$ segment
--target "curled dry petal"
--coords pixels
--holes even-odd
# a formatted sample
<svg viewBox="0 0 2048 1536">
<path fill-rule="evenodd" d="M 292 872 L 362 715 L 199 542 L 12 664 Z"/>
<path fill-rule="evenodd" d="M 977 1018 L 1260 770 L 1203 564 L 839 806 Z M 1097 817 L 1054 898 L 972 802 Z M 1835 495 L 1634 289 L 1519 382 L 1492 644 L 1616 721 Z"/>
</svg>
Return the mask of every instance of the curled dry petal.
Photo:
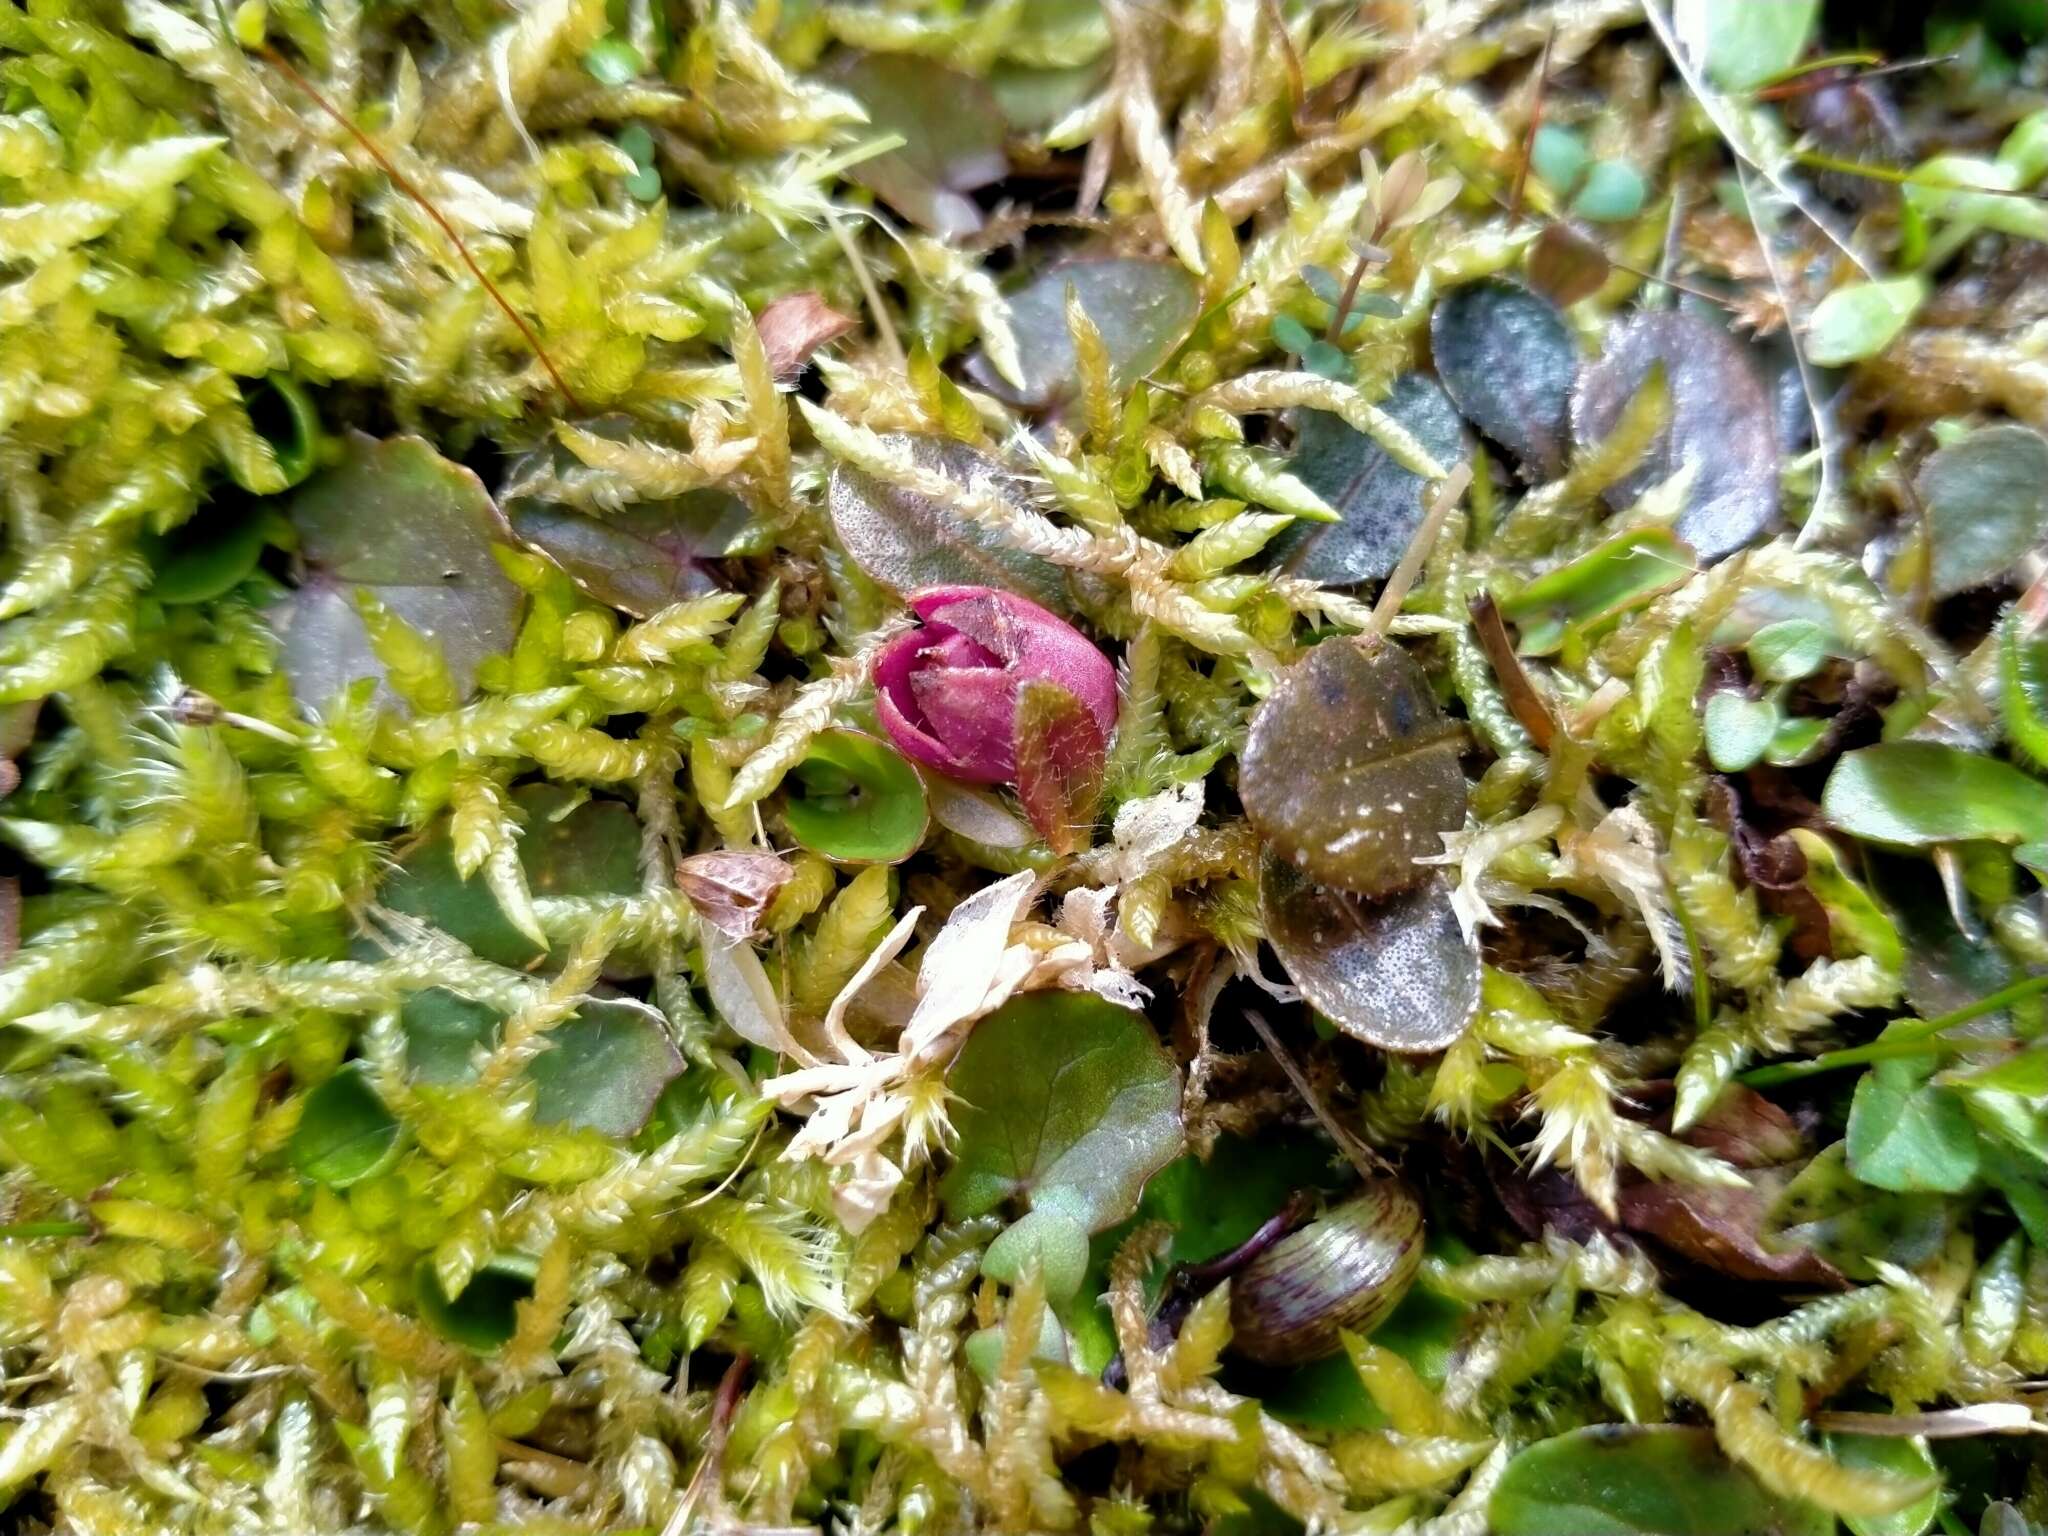
<svg viewBox="0 0 2048 1536">
<path fill-rule="evenodd" d="M 1098 731 L 1087 734 L 1087 751 L 1105 753 L 1118 716 L 1114 666 L 1089 640 L 1047 610 L 1014 594 L 976 586 L 928 588 L 909 601 L 922 626 L 894 638 L 883 650 L 876 668 L 879 716 L 891 738 L 903 753 L 949 777 L 977 783 L 1013 783 L 1017 774 L 1019 695 L 1025 682 L 1053 684 L 1072 695 Z"/>
<path fill-rule="evenodd" d="M 756 933 L 762 916 L 780 888 L 791 878 L 793 871 L 783 859 L 770 853 L 720 850 L 691 856 L 680 861 L 677 871 L 678 886 L 701 917 L 734 940 L 747 940 Z"/>
<path fill-rule="evenodd" d="M 805 290 L 778 298 L 763 308 L 756 317 L 756 327 L 776 378 L 789 381 L 802 371 L 815 351 L 853 330 L 856 320 L 831 308 L 816 291 Z"/>
</svg>

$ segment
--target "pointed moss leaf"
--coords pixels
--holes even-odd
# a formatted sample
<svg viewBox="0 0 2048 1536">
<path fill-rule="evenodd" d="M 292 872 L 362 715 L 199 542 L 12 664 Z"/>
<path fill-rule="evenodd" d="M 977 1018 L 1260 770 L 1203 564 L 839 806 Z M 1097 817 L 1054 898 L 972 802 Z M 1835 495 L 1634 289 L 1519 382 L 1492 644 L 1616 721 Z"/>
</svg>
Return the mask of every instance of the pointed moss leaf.
<svg viewBox="0 0 2048 1536">
<path fill-rule="evenodd" d="M 1510 281 L 1486 280 L 1453 290 L 1438 302 L 1431 321 L 1431 341 L 1438 375 L 1456 408 L 1483 434 L 1510 449 L 1536 479 L 1554 479 L 1565 467 L 1571 393 L 1579 362 L 1577 346 L 1558 309 L 1548 299 Z"/>
<path fill-rule="evenodd" d="M 1604 159 L 1591 164 L 1570 205 L 1571 211 L 1581 218 L 1596 222 L 1625 222 L 1635 217 L 1642 209 L 1648 189 L 1641 172 L 1627 161 Z"/>
<path fill-rule="evenodd" d="M 1479 1003 L 1480 969 L 1478 953 L 1461 931 L 1446 882 L 1433 875 L 1414 888 L 1374 901 L 1312 883 L 1269 850 L 1260 863 L 1260 905 L 1267 936 L 1283 968 L 1311 1005 L 1348 1034 L 1384 1050 L 1417 1053 L 1443 1050 L 1463 1036 Z"/>
<path fill-rule="evenodd" d="M 894 134 L 905 141 L 898 147 L 855 164 L 846 174 L 874 191 L 900 214 L 936 234 L 957 238 L 982 228 L 980 207 L 966 194 L 1000 180 L 1008 171 L 1003 113 L 984 82 L 910 54 L 859 54 L 837 69 L 834 82 L 866 107 L 869 121 L 861 131 L 872 139 Z"/>
<path fill-rule="evenodd" d="M 1816 305 L 1807 323 L 1807 351 L 1809 361 L 1819 366 L 1837 367 L 1878 355 L 1900 334 L 1929 293 L 1925 278 L 1911 276 L 1894 280 L 1850 283 L 1832 291 Z"/>
<path fill-rule="evenodd" d="M 1776 707 L 1767 700 L 1754 700 L 1734 691 L 1720 691 L 1709 697 L 1703 716 L 1705 743 L 1710 761 L 1721 772 L 1739 772 L 1758 762 L 1772 743 L 1781 721 Z"/>
<path fill-rule="evenodd" d="M 2048 441 L 2029 427 L 2008 423 L 1978 429 L 1930 456 L 1915 481 L 1932 536 L 1931 589 L 1936 597 L 1944 597 L 2004 578 L 2019 559 L 2048 537 Z"/>
<path fill-rule="evenodd" d="M 290 1155 L 295 1168 L 307 1177 L 334 1188 L 344 1188 L 384 1168 L 395 1153 L 400 1137 L 400 1125 L 358 1067 L 349 1065 L 329 1078 L 308 1094 L 290 1141 Z"/>
<path fill-rule="evenodd" d="M 1538 128 L 1531 146 L 1530 165 L 1536 175 L 1561 194 L 1568 194 L 1576 188 L 1589 162 L 1589 154 L 1581 136 L 1571 129 L 1545 122 Z"/>
<path fill-rule="evenodd" d="M 1552 654 L 1575 637 L 1586 636 L 1624 614 L 1683 584 L 1698 568 L 1692 550 L 1666 528 L 1646 527 L 1622 532 L 1569 563 L 1539 576 L 1500 602 L 1501 614 L 1519 628 L 1518 653 L 1535 656 Z"/>
<path fill-rule="evenodd" d="M 1096 719 L 1075 694 L 1057 683 L 1028 678 L 1018 685 L 1014 734 L 1016 762 L 1015 781 L 1018 796 L 1035 830 L 1055 854 L 1071 854 L 1089 845 L 1103 786 L 1108 744 Z"/>
<path fill-rule="evenodd" d="M 341 460 L 294 492 L 286 508 L 308 571 L 302 585 L 270 611 L 282 638 L 280 661 L 298 700 L 309 707 L 323 706 L 337 690 L 361 676 L 383 676 L 359 616 L 354 589 L 366 586 L 404 621 L 439 644 L 459 687 L 469 689 L 482 659 L 510 649 L 524 597 L 491 555 L 492 544 L 510 541 L 506 524 L 475 473 L 442 457 L 420 437 L 404 436 L 380 440 L 356 432 L 346 439 Z"/>
<path fill-rule="evenodd" d="M 1708 563 L 1747 544 L 1776 519 L 1779 507 L 1779 452 L 1770 399 L 1742 345 L 1712 321 L 1687 312 L 1639 312 L 1612 328 L 1602 358 L 1581 371 L 1572 406 L 1573 436 L 1582 449 L 1607 437 L 1656 364 L 1662 363 L 1670 396 L 1670 418 L 1636 470 L 1608 490 L 1607 501 L 1620 510 L 1691 462 L 1698 470 L 1674 531 Z"/>
<path fill-rule="evenodd" d="M 562 786 L 538 784 L 520 787 L 511 797 L 526 823 L 517 850 L 533 897 L 628 896 L 639 892 L 640 825 L 632 810 L 619 801 L 580 797 Z M 481 874 L 465 880 L 456 872 L 445 820 L 409 849 L 379 891 L 379 900 L 391 909 L 422 919 L 465 944 L 481 957 L 506 966 L 523 967 L 540 956 L 538 948 L 509 924 Z"/>
<path fill-rule="evenodd" d="M 1379 444 L 1329 413 L 1305 410 L 1298 414 L 1296 446 L 1285 467 L 1340 514 L 1338 523 L 1296 524 L 1269 545 L 1269 553 L 1288 574 L 1339 585 L 1386 577 L 1394 568 L 1426 513 L 1425 479 L 1395 462 Z M 1414 435 L 1439 463 L 1451 466 L 1465 455 L 1461 419 L 1440 385 L 1423 374 L 1403 374 L 1379 408 Z"/>
<path fill-rule="evenodd" d="M 628 1138 L 647 1121 L 662 1091 L 683 1069 L 682 1058 L 658 1016 L 646 1005 L 621 1000 L 587 1002 L 573 1018 L 549 1032 L 549 1047 L 530 1062 L 525 1073 L 536 1089 L 534 1119 L 539 1123 L 586 1128 L 614 1138 Z"/>
<path fill-rule="evenodd" d="M 828 494 L 829 511 L 841 545 L 857 566 L 875 581 L 904 594 L 928 587 L 955 585 L 991 586 L 1018 593 L 1058 612 L 1071 611 L 1064 575 L 1051 563 L 1013 548 L 998 536 L 934 500 L 894 487 L 844 463 L 832 471 Z M 948 438 L 906 435 L 888 439 L 909 447 L 921 467 L 941 472 L 964 486 L 988 492 L 1025 507 L 1011 476 L 994 460 L 967 445 Z"/>
<path fill-rule="evenodd" d="M 1856 1178 L 1874 1187 L 1904 1193 L 1956 1193 L 1967 1187 L 1979 1172 L 1978 1136 L 1961 1099 L 1949 1090 L 1924 1081 L 1925 1067 L 1910 1061 L 1884 1061 L 1875 1064 L 1857 1084 L 1847 1128 L 1847 1165 Z"/>
<path fill-rule="evenodd" d="M 951 1118 L 958 1134 L 954 1164 L 940 1187 L 949 1220 L 966 1219 L 1020 1198 L 1032 1209 L 1057 1209 L 1090 1232 L 1111 1225 L 1135 1210 L 1147 1177 L 1178 1155 L 1183 1145 L 1179 1071 L 1144 1017 L 1088 993 L 1037 992 L 1017 998 L 977 1024 L 949 1072 L 948 1087 L 958 1103 Z"/>
<path fill-rule="evenodd" d="M 1939 743 L 1910 741 L 1880 744 L 1844 754 L 1830 774 L 1822 798 L 1822 808 L 1839 831 L 1872 841 L 1907 846 L 1981 840 L 2014 844 L 2048 839 L 2048 785 L 2005 761 Z"/>
<path fill-rule="evenodd" d="M 533 1295 L 536 1262 L 523 1255 L 498 1255 L 481 1266 L 456 1298 L 448 1297 L 436 1272 L 431 1254 L 419 1260 L 414 1272 L 414 1295 L 422 1318 L 442 1336 L 476 1353 L 488 1353 L 508 1341 L 517 1327 L 517 1305 Z"/>
<path fill-rule="evenodd" d="M 514 534 L 550 557 L 590 596 L 641 619 L 674 602 L 710 592 L 718 586 L 707 567 L 746 532 L 751 515 L 744 501 L 724 491 L 700 490 L 663 502 L 636 503 L 597 519 L 563 506 L 528 499 L 507 502 L 507 512 Z"/>
<path fill-rule="evenodd" d="M 999 378 L 983 353 L 976 356 L 971 370 L 980 384 L 1013 403 L 1041 409 L 1065 402 L 1079 395 L 1078 365 L 1066 317 L 1066 295 L 1069 285 L 1101 334 L 1108 356 L 1113 390 L 1124 392 L 1166 360 L 1194 324 L 1201 306 L 1195 280 L 1179 262 L 1116 257 L 1070 261 L 1042 269 L 1009 297 L 1012 324 L 1020 350 L 1023 376 L 1021 389 Z"/>
<path fill-rule="evenodd" d="M 920 776 L 900 754 L 880 739 L 847 729 L 822 732 L 785 782 L 784 817 L 797 844 L 833 860 L 860 863 L 896 863 L 917 850 L 928 826 L 927 800 Z"/>
<path fill-rule="evenodd" d="M 1089 1235 L 1082 1225 L 1064 1209 L 1051 1206 L 1029 1211 L 997 1236 L 984 1254 L 981 1272 L 1000 1283 L 1015 1286 L 1033 1266 L 1040 1271 L 1048 1300 L 1062 1303 L 1080 1290 L 1089 1262 Z"/>
<path fill-rule="evenodd" d="M 1370 897 L 1409 887 L 1424 878 L 1414 859 L 1442 852 L 1441 834 L 1463 826 L 1467 789 L 1459 761 L 1463 733 L 1440 709 L 1423 669 L 1397 645 L 1339 638 L 1324 642 L 1283 672 L 1253 717 L 1240 764 L 1240 791 L 1247 815 L 1275 854 L 1298 865 L 1308 878 Z"/>
<path fill-rule="evenodd" d="M 1824 909 L 1837 955 L 1849 952 L 1873 956 L 1889 972 L 1898 972 L 1907 962 L 1897 925 L 1881 904 L 1849 874 L 1833 842 L 1807 827 L 1793 827 L 1787 832 L 1806 860 L 1804 883 Z"/>
<path fill-rule="evenodd" d="M 1711 1430 L 1690 1427 L 1594 1425 L 1526 1447 L 1508 1464 L 1486 1507 L 1491 1536 L 1831 1536 L 1834 1519 L 1814 1506 L 1771 1494 L 1719 1450 Z"/>
<path fill-rule="evenodd" d="M 1687 55 L 1715 84 L 1728 91 L 1745 92 L 1790 70 L 1805 53 L 1820 11 L 1820 0 L 1676 0 L 1672 19 L 1680 42 Z"/>
<path fill-rule="evenodd" d="M 2015 607 L 2002 622 L 2000 636 L 2000 699 L 2008 737 L 2023 758 L 2038 768 L 2048 769 L 2048 625 L 2030 624 L 2025 604 Z"/>
</svg>

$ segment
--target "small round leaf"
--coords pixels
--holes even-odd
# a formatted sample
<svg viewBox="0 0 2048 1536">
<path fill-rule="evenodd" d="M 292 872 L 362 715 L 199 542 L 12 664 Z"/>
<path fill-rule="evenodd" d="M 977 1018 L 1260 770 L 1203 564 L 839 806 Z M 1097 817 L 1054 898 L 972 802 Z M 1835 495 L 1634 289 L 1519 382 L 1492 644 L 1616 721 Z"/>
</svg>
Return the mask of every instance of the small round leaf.
<svg viewBox="0 0 2048 1536">
<path fill-rule="evenodd" d="M 939 1188 L 950 1220 L 961 1220 L 993 1210 L 1015 1197 L 1035 1210 L 1056 1209 L 1091 1233 L 1112 1225 L 1135 1211 L 1147 1177 L 1180 1154 L 1184 1141 L 1180 1110 L 1180 1072 L 1143 1016 L 1088 993 L 1036 992 L 1014 999 L 976 1025 L 948 1074 L 958 1138 L 953 1166 Z"/>
<path fill-rule="evenodd" d="M 786 782 L 785 816 L 791 835 L 803 847 L 836 861 L 863 863 L 894 863 L 908 857 L 922 843 L 929 819 L 924 787 L 917 773 L 902 756 L 880 739 L 847 729 L 821 732 Z"/>
<path fill-rule="evenodd" d="M 1459 411 L 1489 438 L 1506 446 L 1541 479 L 1555 478 L 1564 468 L 1568 441 L 1570 397 L 1579 362 L 1577 345 L 1554 303 L 1516 284 L 1495 280 L 1466 285 L 1447 294 L 1436 306 L 1431 323 L 1432 346 L 1439 377 Z"/>
<path fill-rule="evenodd" d="M 1261 911 L 1268 938 L 1280 963 L 1311 1005 L 1346 1033 L 1384 1050 L 1419 1053 L 1443 1050 L 1464 1035 L 1479 1002 L 1480 970 L 1478 952 L 1462 934 L 1446 884 L 1440 877 L 1377 902 L 1309 882 L 1295 867 L 1267 851 L 1260 868 Z"/>
<path fill-rule="evenodd" d="M 1462 827 L 1468 790 L 1458 761 L 1463 732 L 1442 711 L 1420 666 L 1397 645 L 1333 638 L 1284 671 L 1253 718 L 1240 764 L 1240 791 L 1248 817 L 1276 854 L 1297 864 L 1309 879 L 1371 897 L 1413 886 L 1424 877 L 1413 860 L 1442 852 L 1441 834 Z"/>
<path fill-rule="evenodd" d="M 517 1327 L 517 1305 L 532 1296 L 537 1263 L 525 1255 L 509 1254 L 494 1257 L 479 1268 L 457 1297 L 448 1297 L 436 1273 L 431 1256 L 420 1259 L 414 1274 L 415 1296 L 421 1317 L 445 1338 L 479 1354 L 493 1351 L 510 1339 Z"/>
<path fill-rule="evenodd" d="M 334 1188 L 344 1188 L 383 1169 L 395 1154 L 400 1138 L 400 1124 L 367 1081 L 360 1068 L 349 1066 L 331 1076 L 308 1095 L 289 1143 L 293 1164 L 303 1175 Z"/>
</svg>

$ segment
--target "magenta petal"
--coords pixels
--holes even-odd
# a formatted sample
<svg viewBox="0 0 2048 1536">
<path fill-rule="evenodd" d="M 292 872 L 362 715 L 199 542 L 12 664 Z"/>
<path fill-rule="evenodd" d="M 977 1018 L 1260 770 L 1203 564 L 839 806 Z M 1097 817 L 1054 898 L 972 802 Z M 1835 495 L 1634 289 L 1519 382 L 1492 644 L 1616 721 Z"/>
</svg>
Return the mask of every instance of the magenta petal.
<svg viewBox="0 0 2048 1536">
<path fill-rule="evenodd" d="M 960 631 L 1003 659 L 1019 677 L 1055 682 L 1075 695 L 1094 718 L 1106 740 L 1114 732 L 1117 716 L 1117 688 L 1114 668 L 1101 651 L 1071 626 L 1037 605 L 1007 593 L 989 591 L 970 598 L 961 598 L 932 608 L 931 619 Z"/>
<path fill-rule="evenodd" d="M 929 733 L 940 741 L 956 765 L 955 776 L 979 782 L 1000 783 L 1011 779 L 1015 765 L 1014 732 L 1017 680 L 1012 673 L 990 668 L 920 670 L 911 674 L 910 685 Z"/>
</svg>

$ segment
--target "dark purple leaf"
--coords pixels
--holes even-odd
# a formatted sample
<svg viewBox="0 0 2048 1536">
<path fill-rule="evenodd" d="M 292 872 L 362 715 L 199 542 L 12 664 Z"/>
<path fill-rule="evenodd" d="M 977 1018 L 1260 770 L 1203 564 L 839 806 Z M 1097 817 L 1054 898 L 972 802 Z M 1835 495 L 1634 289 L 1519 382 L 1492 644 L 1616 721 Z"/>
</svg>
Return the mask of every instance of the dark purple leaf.
<svg viewBox="0 0 2048 1536">
<path fill-rule="evenodd" d="M 1779 457 L 1771 403 L 1741 344 L 1710 320 L 1685 312 L 1641 312 L 1617 324 L 1609 334 L 1605 356 L 1582 370 L 1572 404 L 1573 438 L 1582 449 L 1606 437 L 1656 365 L 1662 363 L 1670 396 L 1670 421 L 1639 467 L 1606 494 L 1610 505 L 1623 508 L 1691 461 L 1698 471 L 1674 531 L 1708 563 L 1746 545 L 1776 519 L 1779 508 Z"/>
<path fill-rule="evenodd" d="M 1274 558 L 1287 573 L 1334 585 L 1384 578 L 1392 572 L 1426 514 L 1426 479 L 1395 462 L 1377 443 L 1331 414 L 1305 409 L 1296 415 L 1296 446 L 1286 466 L 1341 515 L 1339 523 L 1295 523 L 1268 547 Z M 1463 424 L 1442 386 L 1426 375 L 1411 372 L 1399 378 L 1379 408 L 1410 431 L 1440 464 L 1451 466 L 1464 456 Z"/>
<path fill-rule="evenodd" d="M 1438 377 L 1461 414 L 1488 437 L 1508 448 L 1539 479 L 1555 478 L 1565 469 L 1571 393 L 1580 362 L 1577 346 L 1560 312 L 1550 301 L 1515 283 L 1490 279 L 1455 289 L 1440 300 L 1431 319 L 1431 340 Z"/>
<path fill-rule="evenodd" d="M 358 677 L 383 675 L 358 613 L 354 589 L 367 586 L 399 617 L 439 644 L 459 687 L 471 688 L 480 662 L 511 647 L 524 596 L 496 564 L 491 545 L 510 539 L 504 520 L 476 474 L 444 458 L 419 436 L 378 440 L 357 432 L 347 437 L 341 461 L 297 490 L 287 507 L 307 570 L 305 582 L 270 611 L 281 636 L 281 663 L 301 704 L 317 708 Z"/>
</svg>

